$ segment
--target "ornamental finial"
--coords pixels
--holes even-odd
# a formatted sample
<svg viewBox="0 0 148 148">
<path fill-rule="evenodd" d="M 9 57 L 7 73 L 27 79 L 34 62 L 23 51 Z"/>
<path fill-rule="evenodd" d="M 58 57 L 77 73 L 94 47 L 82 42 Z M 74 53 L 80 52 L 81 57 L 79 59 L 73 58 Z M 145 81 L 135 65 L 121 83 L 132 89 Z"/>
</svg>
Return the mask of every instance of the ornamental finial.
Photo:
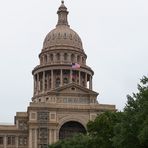
<svg viewBox="0 0 148 148">
<path fill-rule="evenodd" d="M 61 3 L 64 4 L 64 0 L 61 0 Z"/>
</svg>

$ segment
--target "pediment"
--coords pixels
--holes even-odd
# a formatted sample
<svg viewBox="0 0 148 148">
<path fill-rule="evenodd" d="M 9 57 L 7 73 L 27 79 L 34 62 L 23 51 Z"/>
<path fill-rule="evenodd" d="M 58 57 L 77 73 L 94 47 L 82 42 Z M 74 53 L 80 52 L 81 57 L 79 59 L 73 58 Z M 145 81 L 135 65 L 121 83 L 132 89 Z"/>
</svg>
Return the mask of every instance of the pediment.
<svg viewBox="0 0 148 148">
<path fill-rule="evenodd" d="M 72 84 L 68 84 L 61 87 L 55 89 L 50 92 L 51 93 L 67 94 L 77 94 L 80 95 L 78 94 L 84 95 L 82 94 L 86 95 L 84 94 L 89 95 L 93 95 L 97 96 L 98 94 L 98 93 L 87 88 L 86 88 L 74 83 L 70 83 Z"/>
</svg>

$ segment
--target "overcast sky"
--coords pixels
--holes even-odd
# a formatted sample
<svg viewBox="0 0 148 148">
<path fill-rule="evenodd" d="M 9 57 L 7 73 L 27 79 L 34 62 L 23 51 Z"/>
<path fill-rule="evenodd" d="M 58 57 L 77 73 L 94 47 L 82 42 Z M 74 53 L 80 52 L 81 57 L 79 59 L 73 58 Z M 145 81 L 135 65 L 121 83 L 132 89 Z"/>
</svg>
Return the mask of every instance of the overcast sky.
<svg viewBox="0 0 148 148">
<path fill-rule="evenodd" d="M 79 0 L 65 0 L 65 4 L 69 11 L 69 23 L 72 29 L 73 29 L 78 33 L 82 40 L 84 49 L 88 56 L 87 63 L 94 70 L 95 74 L 93 80 L 94 90 L 100 93 L 98 97 L 99 103 L 115 104 L 117 109 L 122 110 L 126 102 L 126 95 L 137 91 L 137 84 L 142 76 L 148 74 L 148 0 L 93 0 L 89 1 Z M 31 73 L 33 69 L 39 62 L 38 55 L 41 51 L 44 38 L 49 31 L 54 28 L 57 22 L 57 10 L 60 5 L 60 0 L 0 0 L 0 122 L 5 122 L 12 123 L 15 115 L 17 111 L 26 111 L 33 94 L 33 79 Z"/>
</svg>

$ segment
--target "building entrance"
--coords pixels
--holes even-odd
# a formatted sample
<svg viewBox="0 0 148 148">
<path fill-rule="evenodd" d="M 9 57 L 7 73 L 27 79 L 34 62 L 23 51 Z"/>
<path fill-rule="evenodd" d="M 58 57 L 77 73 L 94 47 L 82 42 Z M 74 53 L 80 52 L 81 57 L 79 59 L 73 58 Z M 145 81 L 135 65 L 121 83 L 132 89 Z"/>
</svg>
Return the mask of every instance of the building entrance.
<svg viewBox="0 0 148 148">
<path fill-rule="evenodd" d="M 83 125 L 78 122 L 74 121 L 68 121 L 70 122 L 65 122 L 67 123 L 63 124 L 59 132 L 59 139 L 62 139 L 69 138 L 73 136 L 78 133 L 86 133 L 86 131 Z"/>
</svg>

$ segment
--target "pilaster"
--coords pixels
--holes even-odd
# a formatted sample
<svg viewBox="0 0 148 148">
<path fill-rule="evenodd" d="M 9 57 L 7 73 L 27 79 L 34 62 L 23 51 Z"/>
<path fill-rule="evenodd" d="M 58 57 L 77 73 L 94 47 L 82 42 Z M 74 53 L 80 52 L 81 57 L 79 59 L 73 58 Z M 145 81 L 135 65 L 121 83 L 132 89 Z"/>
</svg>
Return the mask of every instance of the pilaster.
<svg viewBox="0 0 148 148">
<path fill-rule="evenodd" d="M 53 89 L 54 85 L 54 81 L 53 74 L 53 70 L 51 70 L 51 89 Z"/>
<path fill-rule="evenodd" d="M 43 83 L 42 84 L 42 88 L 43 90 L 41 91 L 45 92 L 45 71 L 43 71 L 43 75 L 42 79 Z"/>
<path fill-rule="evenodd" d="M 63 70 L 61 68 L 60 75 L 60 86 L 63 86 Z"/>
</svg>

